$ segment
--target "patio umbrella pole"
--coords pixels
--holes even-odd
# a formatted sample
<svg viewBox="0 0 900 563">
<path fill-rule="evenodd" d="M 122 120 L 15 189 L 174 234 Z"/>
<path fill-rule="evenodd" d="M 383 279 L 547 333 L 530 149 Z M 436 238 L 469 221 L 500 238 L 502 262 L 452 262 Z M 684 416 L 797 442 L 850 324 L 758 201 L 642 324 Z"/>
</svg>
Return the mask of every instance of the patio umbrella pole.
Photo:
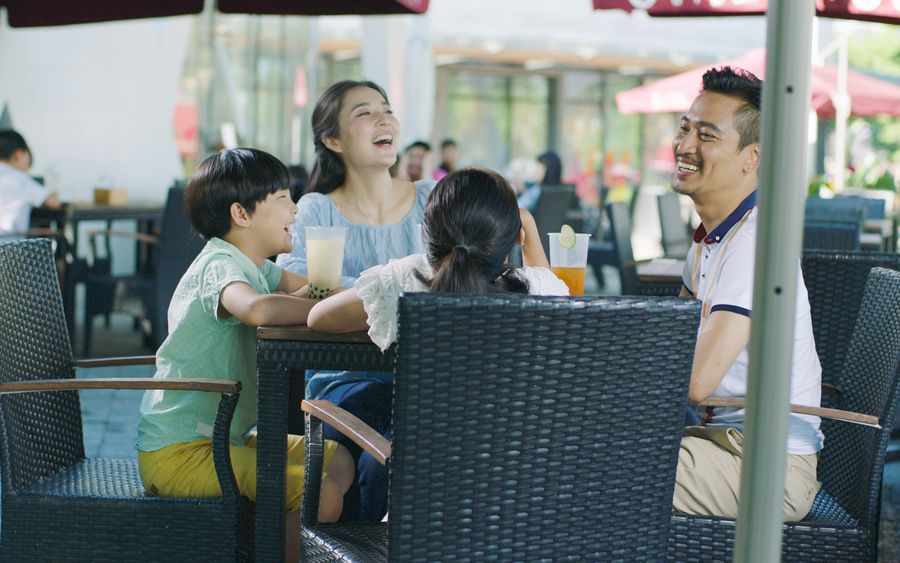
<svg viewBox="0 0 900 563">
<path fill-rule="evenodd" d="M 802 232 L 802 211 L 805 193 L 805 183 L 808 106 L 810 95 L 810 55 L 814 9 L 813 0 L 771 0 L 768 5 L 766 76 L 762 107 L 762 137 L 757 238 L 743 464 L 734 561 L 748 563 L 779 562 L 781 554 L 784 476 L 797 283 Z"/>
</svg>

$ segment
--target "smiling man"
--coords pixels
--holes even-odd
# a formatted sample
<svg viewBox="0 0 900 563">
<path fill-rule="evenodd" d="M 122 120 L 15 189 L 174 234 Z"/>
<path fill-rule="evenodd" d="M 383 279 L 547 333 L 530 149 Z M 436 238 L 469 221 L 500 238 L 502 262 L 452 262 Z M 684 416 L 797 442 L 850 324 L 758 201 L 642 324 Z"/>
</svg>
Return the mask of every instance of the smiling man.
<svg viewBox="0 0 900 563">
<path fill-rule="evenodd" d="M 757 221 L 756 198 L 760 160 L 759 128 L 762 81 L 748 72 L 724 67 L 704 73 L 702 91 L 682 119 L 673 146 L 676 165 L 672 189 L 691 198 L 702 223 L 695 233 L 683 274 L 684 294 L 702 301 L 701 316 L 689 390 L 689 402 L 699 405 L 700 425 L 685 428 L 680 450 L 673 507 L 676 512 L 737 518 L 742 452 L 744 409 L 703 407 L 702 403 L 709 396 L 742 397 L 746 395 Z M 784 497 L 784 520 L 801 521 L 809 511 L 819 487 L 816 475 L 817 457 L 823 443 L 818 417 L 790 414 Z M 807 292 L 800 272 L 798 282 L 792 373 L 767 375 L 791 378 L 790 403 L 820 406 L 821 369 L 815 349 Z"/>
</svg>

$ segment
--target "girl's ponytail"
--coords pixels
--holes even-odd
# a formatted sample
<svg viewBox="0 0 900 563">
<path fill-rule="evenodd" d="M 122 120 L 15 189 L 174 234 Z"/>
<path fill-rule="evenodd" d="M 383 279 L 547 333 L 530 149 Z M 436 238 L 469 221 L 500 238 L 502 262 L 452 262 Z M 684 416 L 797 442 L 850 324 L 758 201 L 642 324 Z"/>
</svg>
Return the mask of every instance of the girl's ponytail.
<svg viewBox="0 0 900 563">
<path fill-rule="evenodd" d="M 429 259 L 433 272 L 433 279 L 417 276 L 434 292 L 480 294 L 498 292 L 528 293 L 528 284 L 513 271 L 507 272 L 505 261 L 516 242 L 522 227 L 515 195 L 506 180 L 494 172 L 478 169 L 466 169 L 449 174 L 439 181 L 429 197 L 423 223 Z"/>
</svg>

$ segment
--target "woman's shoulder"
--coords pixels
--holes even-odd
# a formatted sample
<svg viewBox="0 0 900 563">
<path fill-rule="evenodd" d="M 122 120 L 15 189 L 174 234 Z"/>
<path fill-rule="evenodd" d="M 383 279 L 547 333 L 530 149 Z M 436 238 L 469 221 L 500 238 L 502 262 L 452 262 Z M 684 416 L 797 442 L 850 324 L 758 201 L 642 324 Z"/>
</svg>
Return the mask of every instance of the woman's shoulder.
<svg viewBox="0 0 900 563">
<path fill-rule="evenodd" d="M 437 182 L 433 180 L 427 179 L 422 179 L 424 180 L 419 180 L 414 183 L 414 187 L 416 191 L 417 199 L 426 200 L 435 186 Z"/>
<path fill-rule="evenodd" d="M 299 209 L 310 208 L 320 208 L 329 206 L 333 204 L 330 198 L 325 194 L 317 192 L 312 192 L 305 194 L 298 200 L 297 205 Z"/>
</svg>

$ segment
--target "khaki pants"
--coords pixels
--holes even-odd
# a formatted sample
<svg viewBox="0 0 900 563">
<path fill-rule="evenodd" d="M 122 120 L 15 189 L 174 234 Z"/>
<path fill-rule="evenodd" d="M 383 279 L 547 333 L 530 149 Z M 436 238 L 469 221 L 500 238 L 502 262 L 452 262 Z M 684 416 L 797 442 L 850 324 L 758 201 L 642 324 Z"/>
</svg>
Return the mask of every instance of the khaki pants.
<svg viewBox="0 0 900 563">
<path fill-rule="evenodd" d="M 704 427 L 694 426 L 685 428 L 680 447 L 672 511 L 696 515 L 711 515 L 733 518 L 737 518 L 743 436 L 738 430 L 728 427 Z M 820 486 L 816 474 L 818 454 L 802 455 L 787 454 L 784 490 L 784 521 L 800 521 L 807 515 Z"/>
</svg>

